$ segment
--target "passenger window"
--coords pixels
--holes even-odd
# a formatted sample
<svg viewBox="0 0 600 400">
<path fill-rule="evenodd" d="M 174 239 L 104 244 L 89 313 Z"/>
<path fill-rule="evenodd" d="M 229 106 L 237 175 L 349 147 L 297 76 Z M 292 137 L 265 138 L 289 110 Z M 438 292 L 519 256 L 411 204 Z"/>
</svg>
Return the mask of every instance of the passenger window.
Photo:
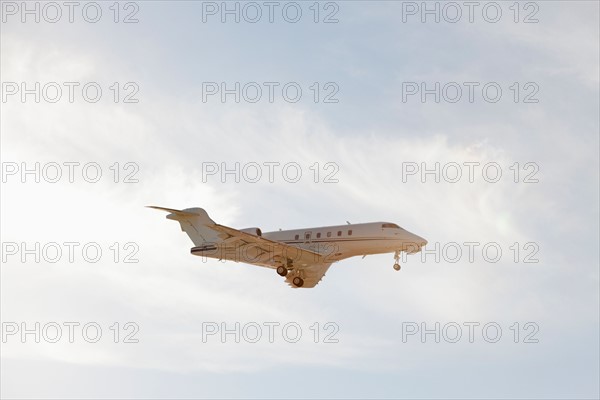
<svg viewBox="0 0 600 400">
<path fill-rule="evenodd" d="M 295 235 L 295 240 L 298 240 L 299 239 L 299 235 Z"/>
<path fill-rule="evenodd" d="M 338 231 L 337 236 L 341 236 L 342 235 L 342 231 Z"/>
<path fill-rule="evenodd" d="M 348 230 L 348 235 L 352 235 L 352 230 Z"/>
<path fill-rule="evenodd" d="M 321 237 L 321 233 L 319 233 L 321 232 L 317 233 L 316 237 L 319 238 Z"/>
<path fill-rule="evenodd" d="M 331 237 L 331 232 L 327 232 L 327 237 Z"/>
</svg>

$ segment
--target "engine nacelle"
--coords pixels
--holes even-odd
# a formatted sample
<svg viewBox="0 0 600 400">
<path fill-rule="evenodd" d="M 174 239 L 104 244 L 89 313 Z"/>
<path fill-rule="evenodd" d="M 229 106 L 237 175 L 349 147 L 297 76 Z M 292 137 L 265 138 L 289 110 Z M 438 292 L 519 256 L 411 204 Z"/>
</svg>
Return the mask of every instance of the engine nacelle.
<svg viewBox="0 0 600 400">
<path fill-rule="evenodd" d="M 256 227 L 251 227 L 253 228 L 248 228 L 242 229 L 239 231 L 246 233 L 256 236 L 262 236 L 262 232 L 260 228 Z"/>
</svg>

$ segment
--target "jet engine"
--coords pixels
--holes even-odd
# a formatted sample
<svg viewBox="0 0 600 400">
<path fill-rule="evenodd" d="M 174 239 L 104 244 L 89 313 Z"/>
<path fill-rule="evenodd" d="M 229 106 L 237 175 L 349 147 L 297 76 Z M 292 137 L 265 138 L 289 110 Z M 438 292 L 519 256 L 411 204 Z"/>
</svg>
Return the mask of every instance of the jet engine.
<svg viewBox="0 0 600 400">
<path fill-rule="evenodd" d="M 251 227 L 253 228 L 248 228 L 242 229 L 239 231 L 246 233 L 256 236 L 262 236 L 262 232 L 260 228 L 256 227 Z"/>
</svg>

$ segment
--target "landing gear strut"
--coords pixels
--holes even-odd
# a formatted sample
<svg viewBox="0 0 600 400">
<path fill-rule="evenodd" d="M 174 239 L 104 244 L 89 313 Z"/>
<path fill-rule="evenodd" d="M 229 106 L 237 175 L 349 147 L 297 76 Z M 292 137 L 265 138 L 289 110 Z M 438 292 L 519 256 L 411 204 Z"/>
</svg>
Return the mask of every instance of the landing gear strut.
<svg viewBox="0 0 600 400">
<path fill-rule="evenodd" d="M 394 255 L 395 264 L 393 266 L 394 270 L 399 271 L 401 268 L 400 263 L 399 265 L 400 252 L 398 251 L 396 251 Z"/>
</svg>

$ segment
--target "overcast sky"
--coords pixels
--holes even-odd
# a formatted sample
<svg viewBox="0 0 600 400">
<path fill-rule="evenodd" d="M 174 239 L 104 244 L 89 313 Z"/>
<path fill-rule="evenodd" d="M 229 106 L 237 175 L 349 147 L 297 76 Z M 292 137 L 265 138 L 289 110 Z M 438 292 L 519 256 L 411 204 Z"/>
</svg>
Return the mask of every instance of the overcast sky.
<svg viewBox="0 0 600 400">
<path fill-rule="evenodd" d="M 435 14 L 423 12 L 421 2 L 361 1 L 252 3 L 226 3 L 240 15 L 223 13 L 224 2 L 81 3 L 71 11 L 62 3 L 38 3 L 39 17 L 23 12 L 22 2 L 2 2 L 1 49 L 2 268 L 1 273 L 1 396 L 9 398 L 263 398 L 548 397 L 587 398 L 599 397 L 599 5 L 594 1 L 482 2 L 472 9 L 462 3 L 426 3 Z M 216 222 L 237 228 L 260 227 L 263 231 L 376 221 L 391 221 L 429 240 L 426 254 L 405 256 L 400 273 L 393 270 L 393 254 L 353 258 L 335 263 L 315 289 L 291 289 L 273 270 L 190 256 L 191 242 L 176 223 L 144 205 L 178 208 L 203 207 Z M 237 322 L 248 331 L 260 325 L 263 336 L 256 343 L 230 335 L 207 335 L 208 326 L 234 330 Z M 90 323 L 103 329 L 98 343 L 88 343 L 81 328 Z M 283 334 L 281 327 L 290 323 L 303 331 L 297 343 Z M 40 323 L 40 343 L 32 333 L 21 337 L 22 327 L 33 330 Z M 420 334 L 423 327 L 435 331 L 438 322 L 440 337 Z M 71 344 L 66 323 L 78 323 Z M 268 323 L 277 324 L 272 342 L 267 339 Z M 61 339 L 51 343 L 56 324 L 62 327 Z M 440 174 L 421 175 L 422 169 L 433 170 L 439 162 Z M 96 263 L 89 260 L 97 247 L 103 252 Z M 76 242 L 71 262 L 66 243 Z M 476 242 L 471 259 L 466 243 Z M 52 183 L 58 164 L 62 175 Z M 456 325 L 463 335 L 454 341 Z"/>
</svg>

